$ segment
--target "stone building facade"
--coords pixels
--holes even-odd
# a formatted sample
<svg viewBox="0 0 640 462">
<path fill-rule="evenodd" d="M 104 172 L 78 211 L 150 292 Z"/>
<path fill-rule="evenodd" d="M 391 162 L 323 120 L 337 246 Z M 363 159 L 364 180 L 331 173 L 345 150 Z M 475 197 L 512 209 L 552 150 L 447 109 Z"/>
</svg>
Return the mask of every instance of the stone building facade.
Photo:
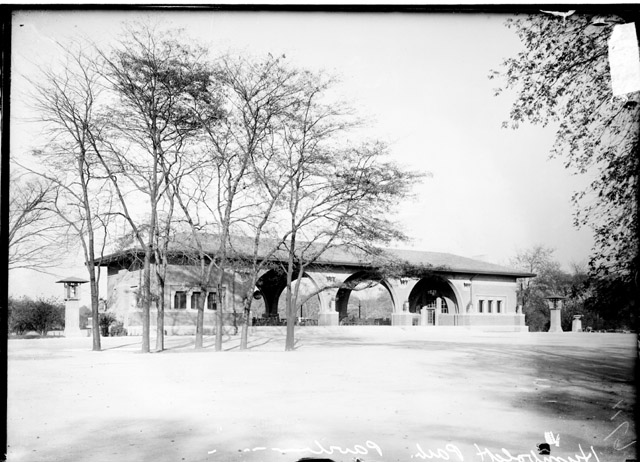
<svg viewBox="0 0 640 462">
<path fill-rule="evenodd" d="M 509 331 L 527 331 L 517 298 L 518 279 L 534 275 L 498 265 L 445 253 L 387 249 L 388 256 L 409 266 L 423 268 L 423 272 L 384 278 L 374 264 L 343 250 L 332 249 L 306 271 L 305 276 L 317 290 L 320 308 L 315 319 L 306 319 L 308 324 L 322 326 L 337 326 L 345 323 L 349 298 L 357 282 L 374 280 L 388 291 L 391 300 L 386 325 L 409 326 Z M 168 266 L 165 293 L 165 330 L 168 335 L 192 334 L 195 330 L 198 299 L 205 296 L 204 324 L 206 333 L 213 333 L 220 291 L 225 324 L 232 325 L 242 312 L 243 300 L 252 296 L 254 304 L 263 305 L 258 318 L 273 318 L 277 313 L 278 302 L 286 287 L 283 275 L 272 269 L 261 273 L 257 285 L 249 288 L 246 273 L 232 267 L 225 273 L 222 285 L 218 286 L 218 274 L 212 274 L 205 294 L 200 287 L 197 267 L 175 258 Z M 138 307 L 138 293 L 142 283 L 141 258 L 129 251 L 106 256 L 99 263 L 108 269 L 108 302 L 110 309 L 123 322 L 129 334 L 138 335 L 141 330 L 141 311 Z M 156 311 L 152 308 L 151 321 L 155 325 Z"/>
</svg>

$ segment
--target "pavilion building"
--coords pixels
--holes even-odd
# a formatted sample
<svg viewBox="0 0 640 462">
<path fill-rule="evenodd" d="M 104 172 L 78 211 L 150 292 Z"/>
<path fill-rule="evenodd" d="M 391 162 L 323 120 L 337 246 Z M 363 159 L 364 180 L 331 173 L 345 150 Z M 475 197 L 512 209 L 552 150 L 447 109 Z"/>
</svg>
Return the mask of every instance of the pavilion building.
<svg viewBox="0 0 640 462">
<path fill-rule="evenodd" d="M 536 275 L 499 265 L 446 253 L 390 249 L 384 249 L 383 257 L 370 258 L 343 248 L 330 248 L 305 270 L 304 275 L 318 292 L 319 309 L 312 319 L 305 319 L 306 325 L 333 326 L 345 324 L 350 294 L 364 281 L 372 281 L 388 290 L 390 300 L 387 314 L 374 324 L 384 325 L 471 329 L 520 332 L 528 330 L 517 299 L 518 280 Z M 252 297 L 252 315 L 256 320 L 273 319 L 278 313 L 278 302 L 286 287 L 286 278 L 278 266 L 286 259 L 283 250 L 269 255 L 270 264 L 258 273 L 260 277 L 255 285 L 250 287 L 246 267 L 246 256 L 231 259 L 220 285 L 217 271 L 213 271 L 207 284 L 201 284 L 199 267 L 193 259 L 193 248 L 187 238 L 170 246 L 165 286 L 165 330 L 168 335 L 191 334 L 195 332 L 198 301 L 205 297 L 204 323 L 205 333 L 214 333 L 216 311 L 222 302 L 224 324 L 233 324 L 234 314 L 241 315 L 245 298 Z M 108 307 L 121 320 L 130 335 L 141 334 L 141 310 L 139 306 L 139 295 L 142 284 L 143 250 L 133 249 L 111 254 L 100 259 L 98 264 L 108 269 Z M 156 301 L 152 302 L 151 322 L 153 327 L 156 319 Z M 217 249 L 215 237 L 206 242 L 207 249 Z M 388 271 L 387 262 L 394 262 L 394 271 Z M 243 245 L 235 245 L 236 252 Z"/>
</svg>

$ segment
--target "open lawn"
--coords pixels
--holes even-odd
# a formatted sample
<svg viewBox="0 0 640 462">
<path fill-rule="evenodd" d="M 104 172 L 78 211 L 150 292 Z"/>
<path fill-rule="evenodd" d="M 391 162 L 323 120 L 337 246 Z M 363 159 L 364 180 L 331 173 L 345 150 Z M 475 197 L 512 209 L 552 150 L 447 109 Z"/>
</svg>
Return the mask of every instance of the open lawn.
<svg viewBox="0 0 640 462">
<path fill-rule="evenodd" d="M 545 334 L 442 332 L 427 328 L 365 327 L 297 328 L 297 351 L 284 353 L 284 328 L 256 328 L 251 335 L 251 350 L 237 351 L 238 337 L 225 338 L 225 352 L 213 352 L 213 337 L 206 337 L 206 349 L 194 352 L 192 337 L 167 337 L 167 352 L 140 355 L 140 337 L 103 338 L 103 352 L 92 352 L 90 338 L 71 339 L 57 338 L 8 341 L 8 461 L 65 461 L 274 461 L 291 462 L 307 457 L 331 459 L 335 461 L 390 461 L 435 460 L 498 462 L 503 461 L 625 461 L 636 457 L 633 372 L 637 353 L 636 335 L 583 333 Z M 552 442 L 559 437 L 559 446 L 551 444 L 551 456 L 538 455 L 536 445 L 545 442 L 545 435 Z"/>
</svg>

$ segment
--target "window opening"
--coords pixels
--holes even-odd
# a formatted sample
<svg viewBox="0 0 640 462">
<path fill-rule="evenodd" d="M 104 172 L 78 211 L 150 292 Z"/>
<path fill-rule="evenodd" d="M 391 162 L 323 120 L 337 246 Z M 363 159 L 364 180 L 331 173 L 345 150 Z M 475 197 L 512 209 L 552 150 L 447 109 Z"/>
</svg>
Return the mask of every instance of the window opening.
<svg viewBox="0 0 640 462">
<path fill-rule="evenodd" d="M 217 308 L 217 293 L 215 292 L 209 292 L 209 293 L 207 297 L 207 309 L 210 310 L 216 310 Z"/>
<path fill-rule="evenodd" d="M 186 292 L 184 291 L 176 291 L 174 297 L 174 309 L 186 309 Z"/>
<path fill-rule="evenodd" d="M 199 305 L 199 301 L 201 293 L 199 292 L 193 292 L 191 296 L 191 309 L 197 310 Z"/>
</svg>

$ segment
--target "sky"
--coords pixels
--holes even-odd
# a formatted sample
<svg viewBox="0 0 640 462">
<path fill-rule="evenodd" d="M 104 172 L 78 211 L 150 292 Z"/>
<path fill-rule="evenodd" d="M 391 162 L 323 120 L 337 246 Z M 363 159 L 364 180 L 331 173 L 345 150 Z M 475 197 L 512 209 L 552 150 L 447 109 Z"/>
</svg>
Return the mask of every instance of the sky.
<svg viewBox="0 0 640 462">
<path fill-rule="evenodd" d="M 29 11 L 14 14 L 12 39 L 11 156 L 27 162 L 42 128 L 28 119 L 34 115 L 28 103 L 26 78 L 36 78 L 43 66 L 53 65 L 61 54 L 56 42 L 106 45 L 118 34 L 124 21 L 151 19 L 162 26 L 185 28 L 185 35 L 206 43 L 214 53 L 229 51 L 257 57 L 283 54 L 292 65 L 329 72 L 341 79 L 336 89 L 367 121 L 366 135 L 388 142 L 392 157 L 408 169 L 430 174 L 414 187 L 414 197 L 398 206 L 395 217 L 411 240 L 399 247 L 450 253 L 506 265 L 517 252 L 539 244 L 555 249 L 555 258 L 565 267 L 587 261 L 592 243 L 590 230 L 573 228 L 572 193 L 588 185 L 588 178 L 574 175 L 563 167 L 561 159 L 548 159 L 555 135 L 555 126 L 542 127 L 525 125 L 516 130 L 502 128 L 515 94 L 493 95 L 498 82 L 488 79 L 489 72 L 521 49 L 516 33 L 504 26 L 505 14 L 219 12 L 205 11 L 131 12 L 89 11 Z M 81 257 L 70 255 L 51 276 L 24 270 L 10 272 L 9 292 L 14 295 L 62 295 L 62 288 L 53 281 L 69 275 L 84 276 Z"/>
</svg>

